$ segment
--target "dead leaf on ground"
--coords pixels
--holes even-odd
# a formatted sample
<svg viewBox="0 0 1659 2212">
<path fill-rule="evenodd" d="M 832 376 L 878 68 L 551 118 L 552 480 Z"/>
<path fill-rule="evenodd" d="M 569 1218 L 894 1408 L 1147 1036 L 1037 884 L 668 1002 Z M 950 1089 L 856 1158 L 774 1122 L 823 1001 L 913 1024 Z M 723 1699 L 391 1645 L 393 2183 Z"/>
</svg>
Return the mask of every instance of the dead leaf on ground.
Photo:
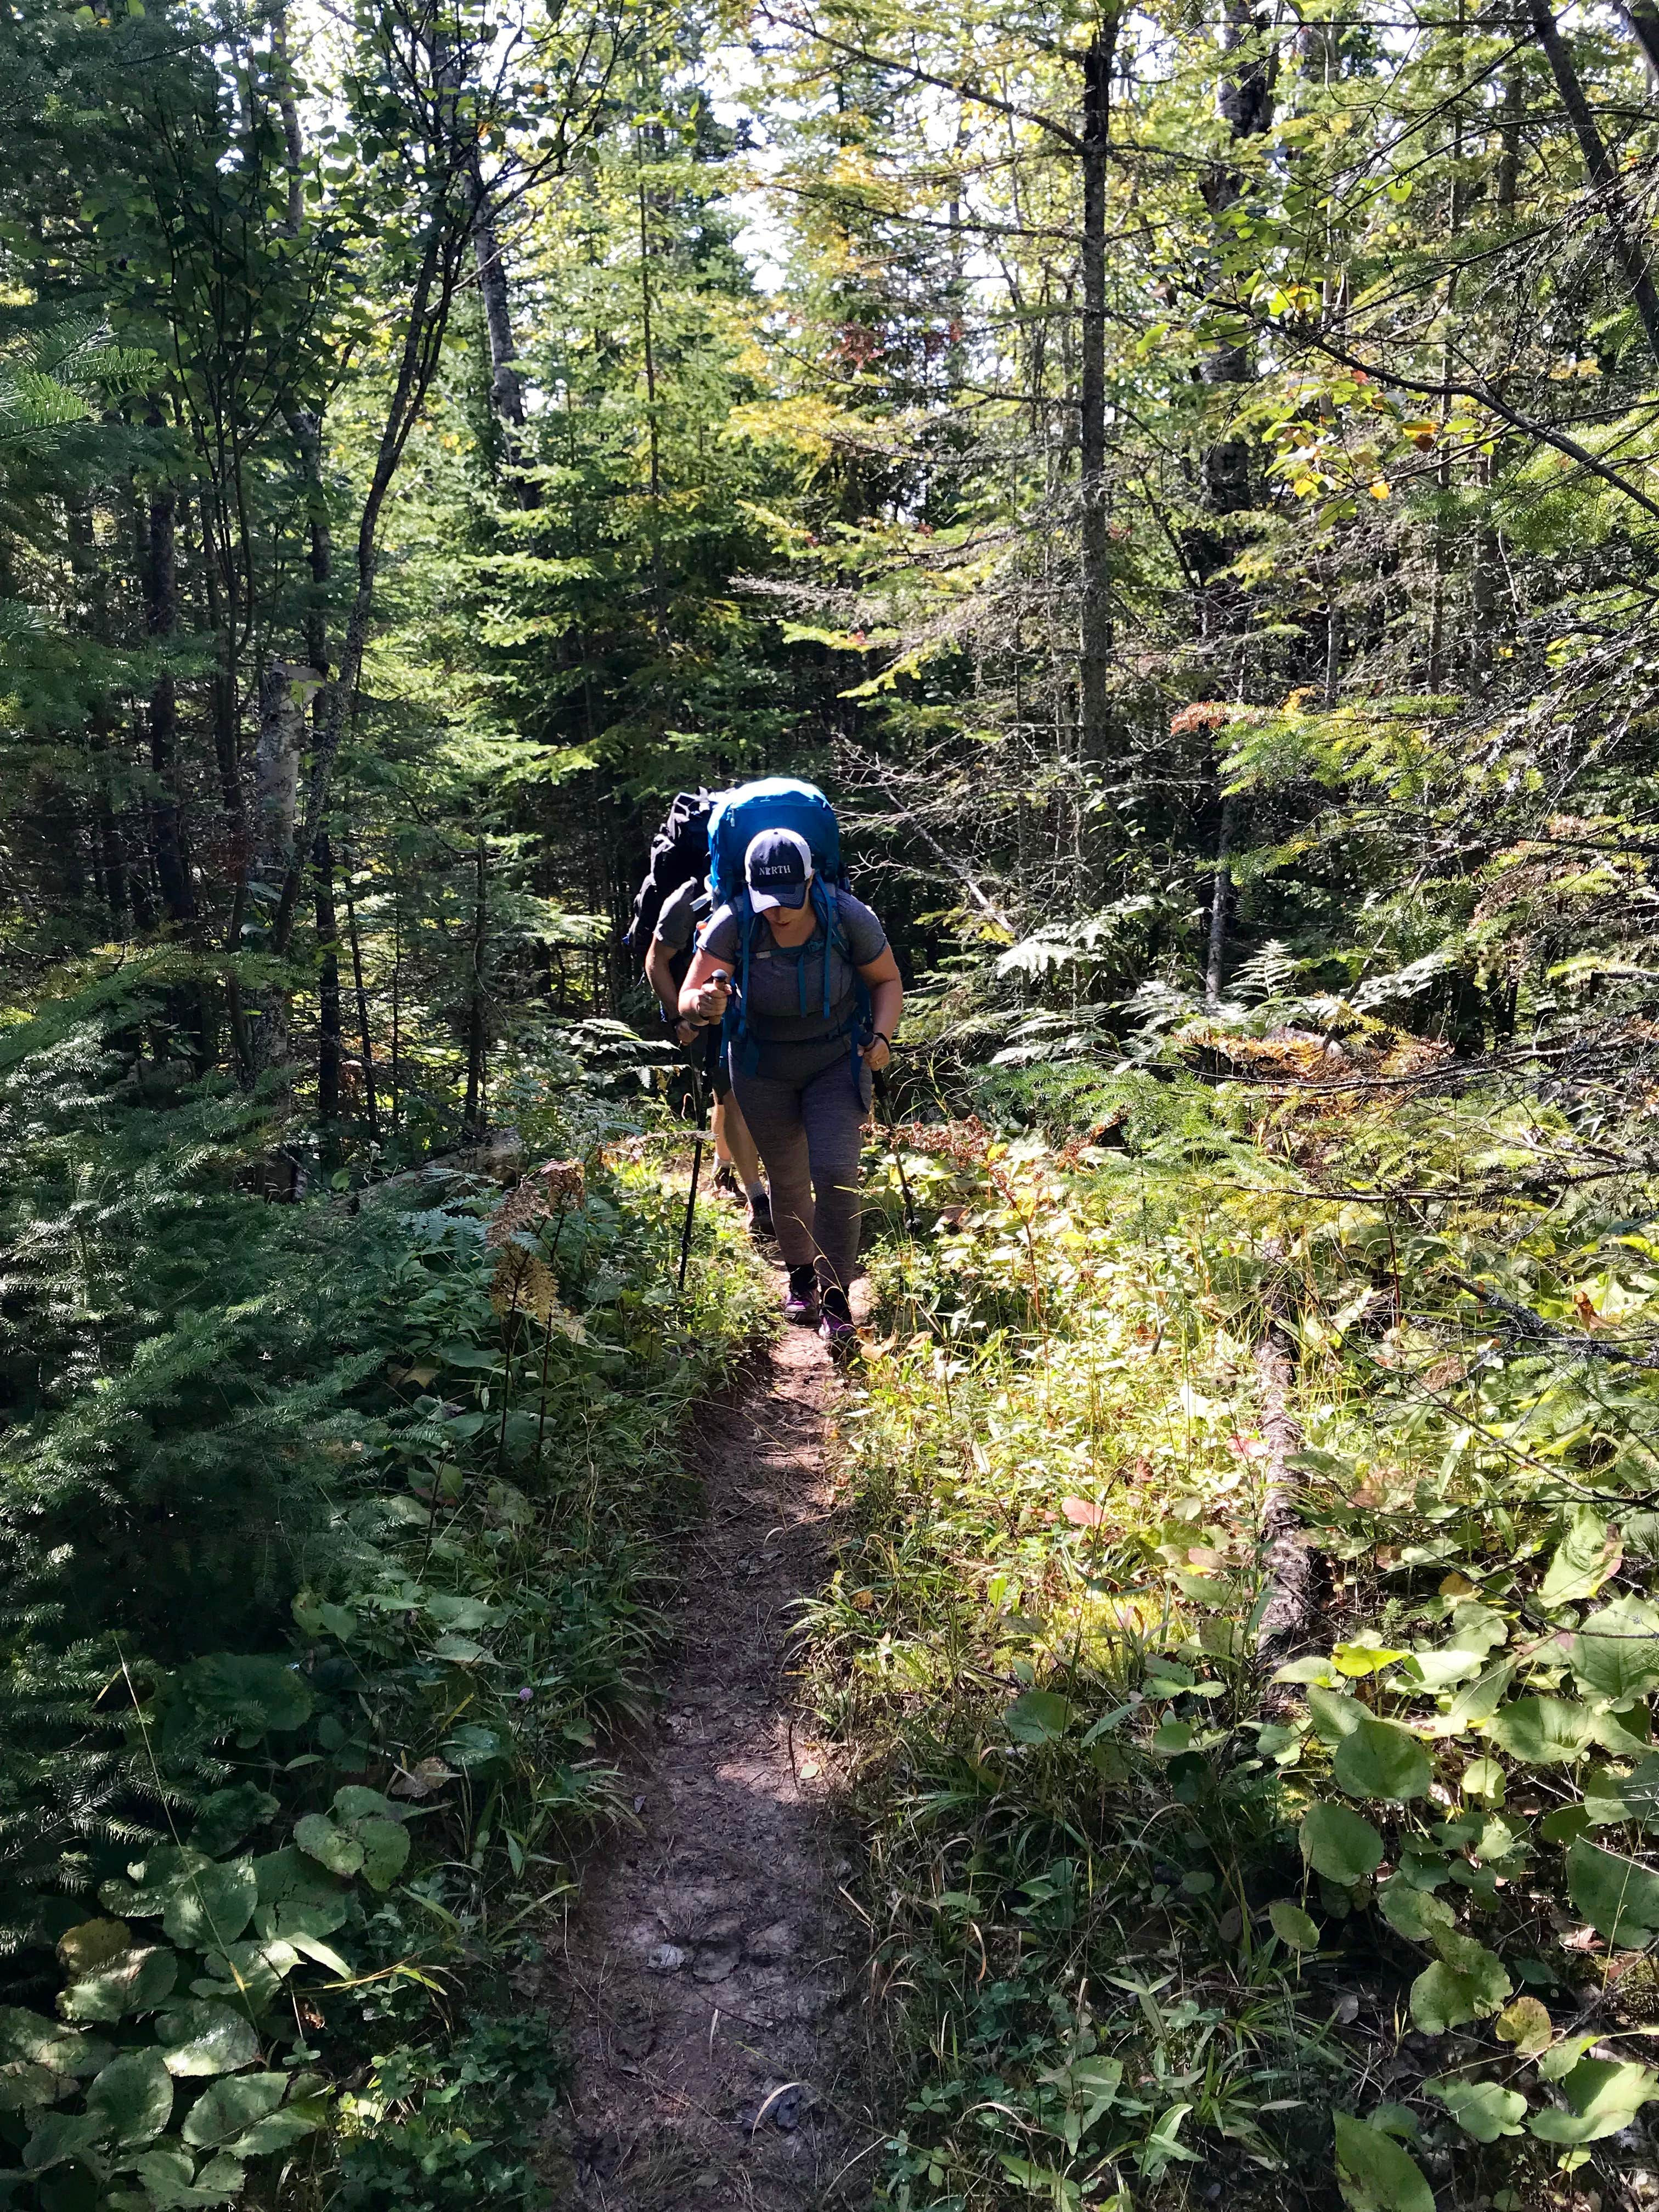
<svg viewBox="0 0 1659 2212">
<path fill-rule="evenodd" d="M 411 1768 L 398 1767 L 388 1788 L 388 1795 L 419 1799 L 431 1796 L 447 1782 L 454 1778 L 454 1773 L 441 1759 L 434 1756 L 422 1759 Z"/>
<path fill-rule="evenodd" d="M 1104 1507 L 1077 1496 L 1067 1496 L 1061 1499 L 1061 1510 L 1066 1520 L 1073 1525 L 1080 1527 L 1096 1527 L 1104 1522 L 1107 1517 Z"/>
</svg>

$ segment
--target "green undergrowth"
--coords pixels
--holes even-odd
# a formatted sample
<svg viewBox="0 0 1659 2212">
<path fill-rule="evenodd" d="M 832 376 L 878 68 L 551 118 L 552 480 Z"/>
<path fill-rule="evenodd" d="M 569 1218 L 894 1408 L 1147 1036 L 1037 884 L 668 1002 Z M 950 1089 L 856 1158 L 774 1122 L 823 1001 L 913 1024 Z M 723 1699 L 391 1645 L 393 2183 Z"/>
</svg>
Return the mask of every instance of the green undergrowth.
<svg viewBox="0 0 1659 2212">
<path fill-rule="evenodd" d="M 269 1206 L 240 1185 L 267 1133 L 256 1101 L 179 1082 L 161 1100 L 101 1024 L 88 1022 L 13 1073 L 0 1099 L 9 1159 L 0 1477 L 5 1671 L 0 1680 L 0 2202 L 31 2212 L 153 2212 L 236 2202 L 362 2209 L 542 2204 L 536 2164 L 562 2074 L 557 2037 L 540 2006 L 542 1951 L 589 1841 L 624 1816 L 609 1745 L 648 1702 L 678 1530 L 696 1504 L 678 1452 L 684 1415 L 750 1340 L 759 1314 L 752 1267 L 700 1267 L 684 1307 L 672 1294 L 678 1212 L 656 1174 L 597 1143 L 593 1100 L 528 1102 L 526 1134 L 556 1161 L 509 1190 L 434 1173 L 363 1202 Z M 558 1156 L 573 1122 L 584 1149 Z"/>
<path fill-rule="evenodd" d="M 1374 2212 L 1647 2203 L 1658 2076 L 1646 2064 L 1659 2009 L 1659 1758 L 1649 1741 L 1659 1662 L 1653 1431 L 1659 1206 L 1591 1119 L 1493 1093 L 1310 1107 L 1137 1076 L 1089 1105 L 1098 1143 L 1001 1142 L 975 1122 L 906 1132 L 905 1163 L 925 1235 L 890 1234 L 877 1257 L 877 1332 L 843 1412 L 854 1503 L 836 1574 L 813 1614 L 817 1695 L 854 1755 L 877 1985 L 887 1994 L 908 2083 L 881 2200 L 904 2208 L 1308 2203 Z M 1266 1596 L 1255 1529 L 1268 1452 L 1261 1346 L 1271 1326 L 1292 1355 L 1302 1511 L 1323 1559 L 1319 1616 L 1303 1652 L 1270 1680 L 1254 1656 Z"/>
</svg>

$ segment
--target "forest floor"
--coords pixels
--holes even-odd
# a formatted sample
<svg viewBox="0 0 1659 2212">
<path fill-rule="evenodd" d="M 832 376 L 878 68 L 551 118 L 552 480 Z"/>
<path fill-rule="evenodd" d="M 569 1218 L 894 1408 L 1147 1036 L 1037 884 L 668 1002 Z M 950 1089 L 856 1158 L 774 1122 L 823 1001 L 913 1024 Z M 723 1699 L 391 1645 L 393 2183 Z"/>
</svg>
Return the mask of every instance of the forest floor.
<svg viewBox="0 0 1659 2212">
<path fill-rule="evenodd" d="M 573 2201 L 600 2212 L 650 2212 L 692 2202 L 711 2212 L 798 2212 L 868 2200 L 874 2136 L 866 2086 L 871 2071 L 860 1985 L 865 1949 L 840 1889 L 850 1869 L 837 1827 L 830 1752 L 815 1740 L 793 1680 L 796 1603 L 822 1586 L 836 1515 L 836 1483 L 825 1447 L 826 1412 L 837 1386 L 829 1355 L 814 1334 L 796 1328 L 757 1358 L 737 1388 L 704 1414 L 693 1448 L 704 1485 L 704 1516 L 681 1564 L 680 1637 L 659 1722 L 626 1762 L 638 1825 L 591 1873 L 559 1970 L 575 2061 Z"/>
</svg>

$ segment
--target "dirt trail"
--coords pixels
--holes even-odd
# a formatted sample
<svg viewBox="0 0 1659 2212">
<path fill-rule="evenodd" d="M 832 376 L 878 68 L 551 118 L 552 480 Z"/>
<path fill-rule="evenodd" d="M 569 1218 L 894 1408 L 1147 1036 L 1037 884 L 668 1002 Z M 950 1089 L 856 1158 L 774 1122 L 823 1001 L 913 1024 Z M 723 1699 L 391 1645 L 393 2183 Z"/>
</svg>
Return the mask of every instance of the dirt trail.
<svg viewBox="0 0 1659 2212">
<path fill-rule="evenodd" d="M 868 2203 L 874 2160 L 866 2110 L 856 1929 L 837 1893 L 845 1874 L 823 1767 L 787 1676 L 793 1601 L 820 1586 L 833 1507 L 833 1479 L 824 1462 L 824 1409 L 836 1386 L 827 1353 L 813 1333 L 795 1328 L 774 1348 L 730 1403 L 710 1410 L 699 1431 L 707 1515 L 685 1561 L 680 1645 L 657 1736 L 637 1757 L 632 1778 L 641 1832 L 623 1833 L 590 1880 L 570 1935 L 568 1961 L 576 2080 L 574 2203 L 592 2211 L 796 2212 Z"/>
</svg>

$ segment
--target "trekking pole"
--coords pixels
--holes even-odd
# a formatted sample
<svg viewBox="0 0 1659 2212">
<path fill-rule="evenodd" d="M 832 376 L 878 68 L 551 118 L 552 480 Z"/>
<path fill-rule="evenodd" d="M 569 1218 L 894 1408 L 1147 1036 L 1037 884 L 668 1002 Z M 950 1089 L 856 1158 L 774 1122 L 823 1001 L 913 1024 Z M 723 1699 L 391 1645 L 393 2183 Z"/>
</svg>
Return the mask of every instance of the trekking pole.
<svg viewBox="0 0 1659 2212">
<path fill-rule="evenodd" d="M 713 1052 L 705 1047 L 702 1057 L 707 1065 L 701 1066 L 694 1060 L 692 1070 L 697 1126 L 694 1139 L 693 1167 L 681 1239 L 677 1297 L 684 1297 L 700 1175 L 702 1151 L 710 1139 L 703 1124 L 714 1097 L 712 1073 Z M 718 1048 L 718 1030 L 711 1024 L 710 1044 Z M 714 980 L 728 981 L 723 975 Z"/>
<path fill-rule="evenodd" d="M 872 1076 L 873 1094 L 882 1108 L 902 1190 L 903 1219 L 907 1235 L 914 1239 L 917 1234 L 918 1217 L 902 1159 L 897 1128 L 892 1109 L 892 1089 L 887 1073 L 885 1069 Z"/>
<path fill-rule="evenodd" d="M 684 1298 L 698 1187 L 702 1149 L 707 1140 L 703 1126 L 708 1101 L 712 1095 L 712 1088 L 694 1068 L 694 1097 L 697 1098 L 696 1113 L 697 1126 L 693 1142 L 693 1167 L 681 1238 L 677 1296 Z"/>
</svg>

